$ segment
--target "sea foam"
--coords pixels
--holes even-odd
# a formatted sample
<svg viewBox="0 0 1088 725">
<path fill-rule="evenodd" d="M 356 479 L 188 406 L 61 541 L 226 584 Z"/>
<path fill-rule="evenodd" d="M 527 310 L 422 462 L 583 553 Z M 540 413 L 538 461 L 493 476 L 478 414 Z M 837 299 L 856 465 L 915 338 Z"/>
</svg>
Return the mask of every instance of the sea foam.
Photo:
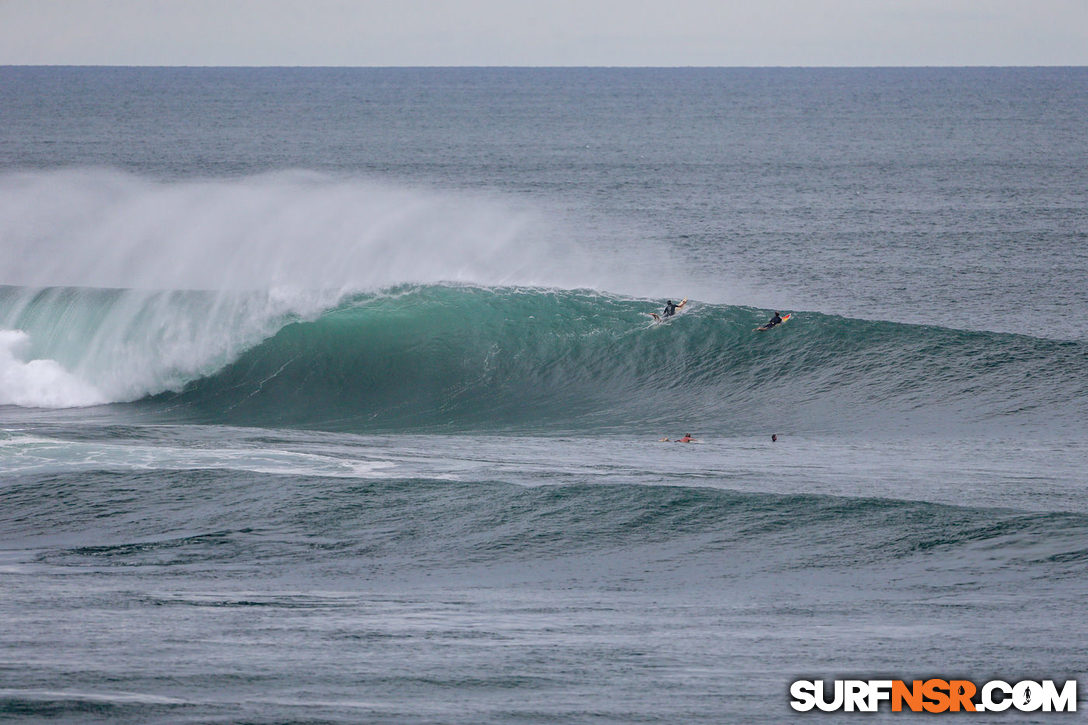
<svg viewBox="0 0 1088 725">
<path fill-rule="evenodd" d="M 30 346 L 29 336 L 24 331 L 12 330 L 0 330 L 0 405 L 55 408 L 88 406 L 107 402 L 106 397 L 96 388 L 68 372 L 56 360 L 44 359 L 26 359 Z"/>
</svg>

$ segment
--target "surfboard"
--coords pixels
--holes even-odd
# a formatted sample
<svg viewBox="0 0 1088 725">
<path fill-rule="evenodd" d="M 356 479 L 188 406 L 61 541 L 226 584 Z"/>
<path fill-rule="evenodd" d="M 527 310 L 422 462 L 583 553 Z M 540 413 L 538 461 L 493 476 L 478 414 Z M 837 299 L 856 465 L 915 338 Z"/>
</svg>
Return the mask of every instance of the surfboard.
<svg viewBox="0 0 1088 725">
<path fill-rule="evenodd" d="M 766 331 L 785 323 L 790 319 L 792 315 L 790 312 L 785 315 L 781 317 L 781 322 L 776 325 L 771 326 L 765 325 L 755 328 L 754 327 L 755 331 Z"/>
</svg>

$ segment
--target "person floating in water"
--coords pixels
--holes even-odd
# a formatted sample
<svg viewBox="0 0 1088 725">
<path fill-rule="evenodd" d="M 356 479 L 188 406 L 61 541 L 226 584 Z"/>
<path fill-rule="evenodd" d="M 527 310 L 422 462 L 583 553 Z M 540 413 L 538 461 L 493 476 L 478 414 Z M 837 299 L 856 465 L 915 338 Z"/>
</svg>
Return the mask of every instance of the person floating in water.
<svg viewBox="0 0 1088 725">
<path fill-rule="evenodd" d="M 674 441 L 670 441 L 668 437 L 660 439 L 660 442 L 685 442 L 683 443 L 697 442 L 697 439 L 693 438 L 688 432 L 683 438 L 678 438 Z"/>
<path fill-rule="evenodd" d="M 779 311 L 775 311 L 774 315 L 768 322 L 761 326 L 753 329 L 759 331 L 766 331 L 777 325 L 781 324 L 784 320 Z"/>
<path fill-rule="evenodd" d="M 685 298 L 679 303 L 673 303 L 672 300 L 668 300 L 663 311 L 660 315 L 656 313 L 648 313 L 654 320 L 660 322 L 662 319 L 671 317 L 675 315 L 677 310 L 683 308 L 686 304 L 688 300 Z"/>
</svg>

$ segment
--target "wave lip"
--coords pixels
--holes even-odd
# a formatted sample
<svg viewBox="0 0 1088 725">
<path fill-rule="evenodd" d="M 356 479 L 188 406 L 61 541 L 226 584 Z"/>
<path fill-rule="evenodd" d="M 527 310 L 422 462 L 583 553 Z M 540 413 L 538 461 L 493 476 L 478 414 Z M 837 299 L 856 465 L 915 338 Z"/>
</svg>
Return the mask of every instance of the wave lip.
<svg viewBox="0 0 1088 725">
<path fill-rule="evenodd" d="M 0 287 L 0 330 L 5 330 L 0 353 L 0 402 L 35 407 L 76 407 L 112 402 L 127 402 L 168 390 L 180 390 L 188 381 L 214 373 L 290 321 L 322 311 L 328 297 L 322 293 L 240 292 L 208 292 L 56 287 L 44 288 Z"/>
</svg>

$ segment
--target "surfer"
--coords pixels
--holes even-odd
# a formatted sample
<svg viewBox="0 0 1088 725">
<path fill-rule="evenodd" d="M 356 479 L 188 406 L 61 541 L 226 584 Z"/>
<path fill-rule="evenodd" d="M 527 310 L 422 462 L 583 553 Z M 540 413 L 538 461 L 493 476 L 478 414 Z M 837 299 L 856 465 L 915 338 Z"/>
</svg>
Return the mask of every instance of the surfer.
<svg viewBox="0 0 1088 725">
<path fill-rule="evenodd" d="M 774 316 L 766 323 L 760 327 L 754 328 L 758 331 L 764 331 L 768 330 L 784 321 L 779 311 L 775 311 Z"/>
<path fill-rule="evenodd" d="M 675 315 L 677 310 L 683 308 L 687 302 L 687 298 L 685 298 L 679 303 L 674 303 L 671 299 L 667 301 L 662 313 L 659 315 L 656 313 L 648 313 L 654 320 L 660 322 L 662 319 L 671 317 Z"/>
<path fill-rule="evenodd" d="M 694 442 L 696 440 L 688 432 L 684 437 L 677 439 L 676 443 L 677 442 L 681 442 L 686 443 Z"/>
</svg>

